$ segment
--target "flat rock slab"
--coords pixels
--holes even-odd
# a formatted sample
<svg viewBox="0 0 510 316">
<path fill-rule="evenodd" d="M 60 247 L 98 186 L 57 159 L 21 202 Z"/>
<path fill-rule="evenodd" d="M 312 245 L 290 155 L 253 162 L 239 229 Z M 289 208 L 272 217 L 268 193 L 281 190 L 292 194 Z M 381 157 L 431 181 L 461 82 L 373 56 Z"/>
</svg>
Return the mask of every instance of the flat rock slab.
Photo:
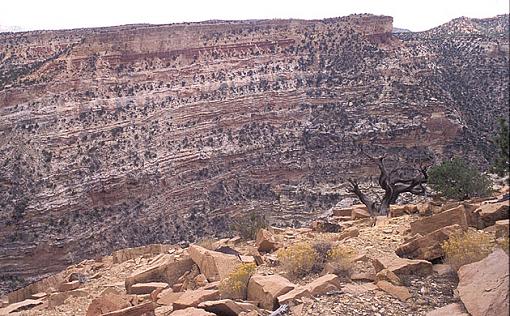
<svg viewBox="0 0 510 316">
<path fill-rule="evenodd" d="M 1 309 L 0 310 L 0 315 L 7 315 L 11 313 L 25 309 L 31 308 L 43 303 L 41 300 L 27 299 L 26 300 L 19 302 L 11 304 Z"/>
<path fill-rule="evenodd" d="M 133 306 L 127 307 L 123 309 L 103 314 L 100 316 L 140 316 L 145 315 L 154 311 L 156 307 L 156 303 L 148 301 L 150 302 L 146 302 Z"/>
<path fill-rule="evenodd" d="M 270 275 L 266 276 L 260 275 L 255 275 L 250 278 L 248 285 L 248 300 L 258 302 L 260 307 L 269 310 L 273 310 L 277 302 L 278 297 L 287 293 L 294 289 L 296 285 L 292 283 L 284 277 L 277 275 Z"/>
<path fill-rule="evenodd" d="M 211 301 L 220 299 L 220 294 L 218 290 L 207 290 L 199 289 L 197 290 L 187 291 L 182 294 L 173 304 L 174 310 L 184 309 L 190 307 L 198 307 L 199 304 L 206 301 Z"/>
<path fill-rule="evenodd" d="M 202 309 L 191 307 L 181 310 L 178 310 L 171 313 L 170 316 L 216 316 L 216 314 L 208 312 L 203 309 Z"/>
<path fill-rule="evenodd" d="M 424 276 L 428 275 L 432 273 L 432 265 L 430 262 L 423 260 L 414 260 L 403 258 L 396 256 L 386 256 L 388 257 L 375 258 L 372 262 L 376 271 L 378 272 L 386 268 L 387 269 L 395 274 L 400 277 L 403 275 L 419 275 Z"/>
<path fill-rule="evenodd" d="M 426 316 L 469 316 L 469 315 L 465 310 L 461 304 L 457 303 L 453 303 L 448 305 L 447 305 L 427 313 Z"/>
<path fill-rule="evenodd" d="M 170 286 L 169 285 L 168 283 L 160 282 L 150 282 L 148 283 L 138 283 L 131 286 L 131 293 L 134 294 L 138 294 L 142 295 L 145 294 L 149 294 L 155 290 L 158 289 L 164 289 Z"/>
<path fill-rule="evenodd" d="M 228 299 L 222 299 L 224 300 L 210 301 L 200 303 L 198 307 L 217 315 L 228 316 L 236 316 L 243 312 L 249 312 L 258 308 L 254 305 L 249 303 L 241 302 L 236 302 L 232 300 Z"/>
<path fill-rule="evenodd" d="M 509 315 L 509 256 L 501 249 L 497 249 L 483 260 L 462 266 L 458 271 L 459 283 L 457 288 L 461 300 L 469 313 L 473 316 Z"/>
<path fill-rule="evenodd" d="M 402 301 L 406 301 L 408 299 L 412 297 L 412 296 L 409 291 L 406 287 L 402 286 L 393 285 L 393 284 L 387 281 L 380 281 L 376 284 L 378 288 L 379 288 L 385 292 Z"/>
<path fill-rule="evenodd" d="M 432 260 L 440 258 L 444 256 L 444 252 L 441 245 L 444 241 L 448 240 L 451 235 L 462 231 L 463 229 L 459 224 L 443 227 L 425 235 L 412 240 L 398 247 L 395 252 L 398 256 L 413 259 Z"/>
<path fill-rule="evenodd" d="M 423 236 L 437 230 L 447 226 L 455 225 L 456 224 L 460 226 L 464 229 L 468 228 L 466 213 L 464 206 L 460 204 L 460 206 L 454 208 L 432 216 L 423 218 L 416 221 L 410 223 L 412 235 L 419 234 Z"/>
</svg>

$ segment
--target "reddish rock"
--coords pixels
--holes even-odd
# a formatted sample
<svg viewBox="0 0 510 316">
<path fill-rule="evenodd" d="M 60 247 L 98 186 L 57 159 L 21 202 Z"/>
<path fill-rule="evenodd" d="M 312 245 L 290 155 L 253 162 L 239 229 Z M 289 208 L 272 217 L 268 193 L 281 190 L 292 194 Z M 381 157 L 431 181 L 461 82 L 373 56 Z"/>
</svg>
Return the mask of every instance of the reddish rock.
<svg viewBox="0 0 510 316">
<path fill-rule="evenodd" d="M 257 232 L 256 237 L 256 242 L 257 250 L 261 252 L 270 252 L 276 249 L 277 247 L 277 243 L 272 233 L 265 229 L 261 229 Z"/>
<path fill-rule="evenodd" d="M 439 274 L 440 275 L 452 274 L 455 272 L 451 266 L 452 265 L 446 264 L 434 264 L 433 267 L 433 271 Z"/>
<path fill-rule="evenodd" d="M 423 236 L 414 239 L 398 247 L 395 252 L 398 256 L 413 259 L 432 260 L 440 258 L 444 256 L 444 252 L 441 245 L 444 241 L 448 240 L 451 235 L 463 231 L 462 227 L 459 225 L 453 225 L 444 227 Z"/>
<path fill-rule="evenodd" d="M 466 312 L 462 305 L 458 303 L 454 303 L 447 305 L 427 313 L 426 316 L 470 316 Z"/>
<path fill-rule="evenodd" d="M 376 274 L 368 272 L 363 272 L 361 273 L 353 273 L 350 278 L 352 281 L 359 282 L 374 282 L 376 279 Z"/>
<path fill-rule="evenodd" d="M 311 297 L 312 295 L 308 289 L 304 286 L 298 286 L 292 290 L 287 293 L 277 297 L 277 300 L 280 305 L 285 304 L 290 305 L 294 301 L 303 297 Z"/>
<path fill-rule="evenodd" d="M 131 306 L 131 304 L 129 296 L 115 292 L 115 290 L 105 290 L 100 296 L 92 300 L 87 309 L 86 316 L 99 316 L 106 313 L 126 308 Z"/>
<path fill-rule="evenodd" d="M 41 304 L 44 303 L 40 300 L 28 299 L 26 300 L 8 305 L 0 310 L 0 315 L 6 315 L 18 311 L 31 308 Z"/>
<path fill-rule="evenodd" d="M 357 228 L 353 227 L 349 227 L 340 233 L 336 236 L 335 235 L 335 240 L 340 241 L 349 238 L 351 238 L 359 236 L 359 231 Z"/>
<path fill-rule="evenodd" d="M 234 301 L 229 299 L 224 299 L 220 300 L 203 302 L 199 304 L 199 308 L 201 308 L 216 315 L 229 316 L 236 316 L 243 312 L 249 312 L 258 308 L 254 305 L 249 303 L 239 302 Z"/>
<path fill-rule="evenodd" d="M 59 285 L 59 291 L 62 292 L 74 290 L 79 288 L 80 286 L 80 282 L 77 280 L 73 280 L 75 281 L 67 282 L 63 283 Z"/>
<path fill-rule="evenodd" d="M 423 276 L 428 275 L 432 273 L 432 265 L 430 262 L 423 260 L 414 260 L 402 258 L 395 256 L 384 256 L 371 260 L 377 273 L 385 268 L 394 273 L 398 276 L 407 275 L 419 275 Z"/>
<path fill-rule="evenodd" d="M 305 287 L 311 294 L 315 296 L 324 294 L 329 291 L 333 290 L 337 290 L 341 288 L 341 284 L 340 279 L 337 275 L 333 274 L 326 274 L 305 285 Z"/>
<path fill-rule="evenodd" d="M 148 283 L 139 283 L 132 285 L 131 289 L 131 293 L 134 294 L 149 294 L 155 290 L 158 289 L 164 289 L 168 287 L 168 283 L 160 282 L 150 282 Z"/>
<path fill-rule="evenodd" d="M 458 271 L 459 283 L 457 289 L 461 300 L 469 313 L 473 316 L 509 315 L 509 257 L 502 249 L 497 249 L 483 260 L 462 266 Z"/>
<path fill-rule="evenodd" d="M 202 274 L 205 275 L 209 282 L 220 281 L 226 278 L 241 262 L 237 256 L 214 251 L 196 245 L 192 245 L 187 249 L 192 259 L 198 266 Z"/>
<path fill-rule="evenodd" d="M 148 316 L 153 315 L 153 311 L 155 310 L 156 306 L 157 305 L 153 302 L 149 301 L 137 305 L 128 307 L 118 310 L 103 314 L 100 316 Z"/>
<path fill-rule="evenodd" d="M 402 285 L 401 282 L 400 278 L 394 273 L 391 271 L 387 269 L 383 269 L 377 273 L 376 276 L 376 281 L 386 281 L 391 283 L 394 285 L 398 286 Z"/>
<path fill-rule="evenodd" d="M 63 305 L 66 299 L 70 297 L 86 297 L 89 295 L 86 291 L 80 290 L 74 290 L 70 291 L 55 293 L 50 294 L 48 298 L 48 306 L 49 308 L 53 308 L 57 306 Z"/>
<path fill-rule="evenodd" d="M 457 224 L 463 228 L 463 229 L 467 229 L 467 221 L 464 206 L 460 204 L 460 206 L 432 216 L 423 218 L 416 221 L 410 223 L 412 235 L 419 234 L 423 236 L 444 227 L 453 225 Z"/>
<path fill-rule="evenodd" d="M 170 316 L 216 316 L 216 314 L 208 312 L 203 309 L 196 308 L 192 307 L 191 307 L 184 309 L 175 311 L 170 314 Z"/>
<path fill-rule="evenodd" d="M 197 307 L 201 303 L 207 301 L 211 301 L 220 299 L 220 294 L 218 290 L 207 290 L 199 289 L 197 290 L 187 291 L 182 294 L 178 299 L 174 301 L 173 306 L 174 310 L 184 309 L 188 307 Z"/>
<path fill-rule="evenodd" d="M 259 306 L 268 310 L 273 310 L 277 302 L 278 297 L 289 292 L 297 286 L 284 277 L 277 275 L 269 275 L 265 276 L 261 275 L 254 275 L 249 279 L 247 294 L 248 300 L 258 302 Z"/>
<path fill-rule="evenodd" d="M 499 220 L 509 219 L 509 201 L 503 201 L 505 202 L 483 204 L 477 209 L 474 212 L 479 218 L 485 227 L 491 226 L 495 224 Z"/>
<path fill-rule="evenodd" d="M 382 290 L 391 295 L 397 298 L 402 301 L 406 301 L 408 299 L 412 297 L 412 296 L 407 288 L 403 286 L 397 286 L 387 281 L 378 281 L 376 285 Z"/>
<path fill-rule="evenodd" d="M 357 208 L 355 209 L 353 209 L 351 213 L 351 219 L 353 220 L 370 218 L 371 217 L 368 211 L 369 210 Z"/>
<path fill-rule="evenodd" d="M 156 297 L 158 298 L 157 303 L 161 305 L 168 305 L 172 306 L 174 302 L 178 300 L 183 294 L 185 292 L 173 292 L 172 290 L 168 289 L 163 291 Z"/>
<path fill-rule="evenodd" d="M 139 283 L 160 282 L 164 282 L 170 285 L 174 285 L 177 281 L 185 272 L 190 271 L 194 263 L 190 258 L 186 256 L 181 258 L 177 258 L 172 255 L 165 254 L 161 256 L 148 266 L 140 269 L 131 274 L 125 281 L 125 285 L 127 293 L 131 293 L 131 289 L 132 285 Z"/>
<path fill-rule="evenodd" d="M 418 213 L 418 206 L 416 205 L 411 204 L 408 204 L 404 205 L 390 205 L 390 206 L 389 216 L 392 218 L 402 216 L 408 214 L 413 214 Z"/>
</svg>

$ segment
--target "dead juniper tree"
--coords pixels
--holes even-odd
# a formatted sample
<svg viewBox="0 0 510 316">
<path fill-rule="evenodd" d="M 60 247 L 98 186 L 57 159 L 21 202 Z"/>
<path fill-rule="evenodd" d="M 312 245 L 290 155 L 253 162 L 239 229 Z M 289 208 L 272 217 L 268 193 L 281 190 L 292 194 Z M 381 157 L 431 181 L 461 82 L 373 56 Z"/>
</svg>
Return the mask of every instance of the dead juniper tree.
<svg viewBox="0 0 510 316">
<path fill-rule="evenodd" d="M 359 198 L 362 203 L 366 205 L 371 216 L 380 215 L 389 215 L 390 204 L 395 204 L 400 194 L 407 192 L 417 195 L 421 195 L 425 194 L 425 189 L 424 185 L 427 181 L 427 172 L 428 166 L 422 166 L 416 167 L 408 165 L 403 165 L 399 163 L 395 164 L 389 164 L 385 163 L 386 156 L 377 157 L 373 157 L 367 154 L 362 151 L 362 154 L 367 157 L 376 164 L 380 172 L 378 179 L 378 185 L 384 190 L 384 194 L 381 199 L 376 193 L 373 198 L 369 196 L 361 190 L 359 185 L 358 180 L 351 178 L 347 180 L 350 184 L 349 192 L 353 193 Z"/>
</svg>

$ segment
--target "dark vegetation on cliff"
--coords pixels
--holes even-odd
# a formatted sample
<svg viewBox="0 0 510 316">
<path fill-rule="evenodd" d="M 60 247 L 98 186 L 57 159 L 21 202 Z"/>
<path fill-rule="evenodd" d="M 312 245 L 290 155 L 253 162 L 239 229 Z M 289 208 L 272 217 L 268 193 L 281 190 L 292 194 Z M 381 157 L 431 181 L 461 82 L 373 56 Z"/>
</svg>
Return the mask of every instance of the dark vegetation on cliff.
<svg viewBox="0 0 510 316">
<path fill-rule="evenodd" d="M 227 235 L 233 218 L 251 213 L 269 215 L 271 223 L 297 226 L 336 204 L 346 193 L 345 178 L 375 174 L 378 166 L 355 154 L 359 144 L 373 149 L 383 145 L 387 152 L 411 161 L 430 161 L 459 155 L 484 169 L 491 164 L 497 148 L 491 142 L 498 127 L 498 118 L 508 113 L 508 15 L 486 20 L 460 19 L 426 32 L 392 34 L 392 18 L 367 15 L 357 15 L 320 21 L 285 20 L 200 23 L 168 25 L 139 25 L 108 28 L 0 34 L 0 237 L 0 268 L 4 276 L 34 277 L 53 272 L 79 259 L 107 253 L 114 249 L 150 243 L 194 240 L 210 234 Z"/>
</svg>

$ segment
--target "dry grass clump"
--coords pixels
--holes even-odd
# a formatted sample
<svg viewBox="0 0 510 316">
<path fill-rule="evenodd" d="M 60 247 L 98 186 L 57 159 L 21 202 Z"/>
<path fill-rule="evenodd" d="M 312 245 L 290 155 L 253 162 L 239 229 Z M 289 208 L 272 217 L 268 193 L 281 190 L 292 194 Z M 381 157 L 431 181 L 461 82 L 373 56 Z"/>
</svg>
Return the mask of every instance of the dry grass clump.
<svg viewBox="0 0 510 316">
<path fill-rule="evenodd" d="M 449 239 L 442 244 L 442 248 L 445 254 L 445 261 L 452 266 L 453 269 L 458 270 L 461 266 L 481 260 L 490 254 L 493 248 L 490 236 L 486 233 L 468 230 L 469 231 L 452 234 Z"/>
<path fill-rule="evenodd" d="M 256 269 L 256 263 L 243 263 L 236 267 L 219 285 L 219 289 L 222 298 L 242 299 L 246 299 L 247 293 L 247 288 L 248 282 L 250 278 L 254 273 Z"/>
<path fill-rule="evenodd" d="M 510 244 L 509 237 L 504 237 L 497 240 L 496 239 L 497 246 L 504 250 L 507 254 L 509 254 L 509 250 Z"/>
<path fill-rule="evenodd" d="M 300 242 L 287 247 L 288 248 L 278 250 L 277 255 L 278 259 L 282 265 L 283 269 L 293 276 L 297 277 L 306 275 L 312 272 L 312 270 L 318 259 L 318 254 L 310 242 Z"/>
<path fill-rule="evenodd" d="M 210 250 L 215 250 L 215 246 L 216 240 L 212 238 L 204 238 L 195 243 L 197 245 Z"/>
<path fill-rule="evenodd" d="M 284 249 L 280 249 L 277 253 L 278 258 L 283 269 L 293 277 L 301 277 L 313 273 L 318 273 L 322 271 L 327 264 L 333 268 L 335 274 L 344 275 L 348 276 L 353 266 L 353 260 L 357 253 L 355 249 L 344 245 L 335 245 L 332 241 L 324 239 L 320 239 L 312 241 L 296 243 Z"/>
<path fill-rule="evenodd" d="M 358 253 L 355 249 L 349 246 L 343 245 L 337 245 L 330 250 L 327 255 L 328 259 L 328 263 L 335 269 L 335 273 L 339 275 L 350 276 L 354 263 L 354 259 Z"/>
</svg>

